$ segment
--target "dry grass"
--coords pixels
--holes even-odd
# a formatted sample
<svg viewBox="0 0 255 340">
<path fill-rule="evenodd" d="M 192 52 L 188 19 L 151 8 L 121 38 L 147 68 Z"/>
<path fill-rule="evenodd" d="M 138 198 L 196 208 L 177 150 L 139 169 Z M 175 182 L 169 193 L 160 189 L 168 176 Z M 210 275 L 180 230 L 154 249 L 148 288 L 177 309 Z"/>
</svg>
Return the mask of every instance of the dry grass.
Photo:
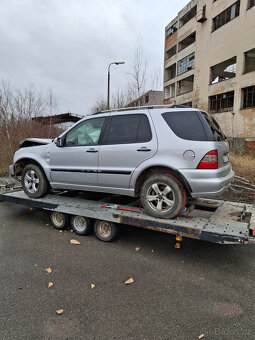
<svg viewBox="0 0 255 340">
<path fill-rule="evenodd" d="M 49 126 L 40 124 L 34 121 L 26 119 L 21 120 L 17 121 L 14 119 L 10 119 L 8 122 L 8 126 L 9 136 L 7 134 L 5 126 L 0 124 L 0 174 L 4 175 L 8 174 L 8 168 L 10 164 L 12 164 L 14 152 L 18 149 L 20 142 L 26 138 L 32 137 L 35 138 L 54 138 L 58 136 L 62 132 L 60 129 L 53 127 L 49 128 Z"/>
<path fill-rule="evenodd" d="M 255 183 L 255 151 L 254 153 L 244 154 L 241 153 L 239 154 L 230 153 L 230 161 L 234 171 L 235 171 L 236 175 L 243 177 L 247 179 L 253 183 Z"/>
</svg>

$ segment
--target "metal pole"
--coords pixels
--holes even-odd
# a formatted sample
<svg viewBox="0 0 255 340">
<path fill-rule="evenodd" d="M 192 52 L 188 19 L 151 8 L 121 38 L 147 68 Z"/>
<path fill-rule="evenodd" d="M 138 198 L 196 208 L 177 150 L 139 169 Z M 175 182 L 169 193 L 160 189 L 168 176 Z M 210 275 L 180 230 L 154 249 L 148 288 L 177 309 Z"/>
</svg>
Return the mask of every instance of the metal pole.
<svg viewBox="0 0 255 340">
<path fill-rule="evenodd" d="M 108 69 L 108 80 L 107 95 L 107 108 L 109 111 L 110 107 L 110 66 L 113 64 L 117 65 L 124 64 L 126 63 L 124 62 L 113 62 L 109 64 Z"/>
<path fill-rule="evenodd" d="M 111 64 L 109 64 L 108 69 L 108 83 L 107 98 L 107 108 L 109 111 L 110 107 L 110 68 Z"/>
</svg>

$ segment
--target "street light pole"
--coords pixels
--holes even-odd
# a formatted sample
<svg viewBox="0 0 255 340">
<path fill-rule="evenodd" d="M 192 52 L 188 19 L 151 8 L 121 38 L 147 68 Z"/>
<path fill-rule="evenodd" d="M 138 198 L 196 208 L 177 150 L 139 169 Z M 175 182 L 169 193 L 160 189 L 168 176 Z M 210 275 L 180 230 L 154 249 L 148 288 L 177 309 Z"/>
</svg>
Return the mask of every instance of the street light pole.
<svg viewBox="0 0 255 340">
<path fill-rule="evenodd" d="M 110 66 L 113 64 L 117 65 L 124 64 L 126 63 L 124 62 L 113 62 L 109 64 L 108 69 L 108 80 L 107 95 L 107 108 L 109 111 L 110 107 Z"/>
</svg>

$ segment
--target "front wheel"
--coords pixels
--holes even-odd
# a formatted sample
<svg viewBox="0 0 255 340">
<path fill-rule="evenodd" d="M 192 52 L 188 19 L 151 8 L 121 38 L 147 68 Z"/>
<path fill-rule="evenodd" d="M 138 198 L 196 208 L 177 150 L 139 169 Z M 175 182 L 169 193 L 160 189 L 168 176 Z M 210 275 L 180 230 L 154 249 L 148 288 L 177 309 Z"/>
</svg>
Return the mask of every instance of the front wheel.
<svg viewBox="0 0 255 340">
<path fill-rule="evenodd" d="M 49 191 L 49 184 L 47 179 L 42 169 L 38 166 L 34 164 L 27 164 L 23 170 L 22 175 L 21 181 L 22 187 L 24 191 L 27 195 L 28 196 L 32 198 L 39 198 L 45 196 Z"/>
<path fill-rule="evenodd" d="M 186 194 L 185 190 L 180 182 L 174 177 L 170 175 L 164 174 L 157 174 L 148 178 L 144 183 L 141 189 L 140 198 L 141 196 L 141 202 L 144 208 L 148 214 L 154 217 L 163 218 L 175 218 L 181 213 L 185 206 L 186 202 Z"/>
</svg>

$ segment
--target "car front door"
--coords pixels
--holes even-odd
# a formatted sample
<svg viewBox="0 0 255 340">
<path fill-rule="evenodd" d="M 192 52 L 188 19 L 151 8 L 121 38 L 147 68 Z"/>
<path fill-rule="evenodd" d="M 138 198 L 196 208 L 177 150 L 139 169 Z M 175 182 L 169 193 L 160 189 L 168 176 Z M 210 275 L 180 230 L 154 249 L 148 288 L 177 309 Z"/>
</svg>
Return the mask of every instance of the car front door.
<svg viewBox="0 0 255 340">
<path fill-rule="evenodd" d="M 98 162 L 99 140 L 104 124 L 106 117 L 98 117 L 85 120 L 75 126 L 67 132 L 63 139 L 63 146 L 59 147 L 54 143 L 52 143 L 52 148 L 50 152 L 50 171 L 52 183 L 64 188 L 67 187 L 69 188 L 73 186 L 73 188 L 84 186 L 93 186 L 97 185 L 97 172 Z"/>
<path fill-rule="evenodd" d="M 134 170 L 139 164 L 153 156 L 157 150 L 157 141 L 150 117 L 145 114 L 130 113 L 126 114 L 112 113 L 108 120 L 104 135 L 102 138 L 102 144 L 99 148 L 98 175 L 98 185 L 104 187 L 125 188 L 129 188 L 130 179 Z"/>
</svg>

